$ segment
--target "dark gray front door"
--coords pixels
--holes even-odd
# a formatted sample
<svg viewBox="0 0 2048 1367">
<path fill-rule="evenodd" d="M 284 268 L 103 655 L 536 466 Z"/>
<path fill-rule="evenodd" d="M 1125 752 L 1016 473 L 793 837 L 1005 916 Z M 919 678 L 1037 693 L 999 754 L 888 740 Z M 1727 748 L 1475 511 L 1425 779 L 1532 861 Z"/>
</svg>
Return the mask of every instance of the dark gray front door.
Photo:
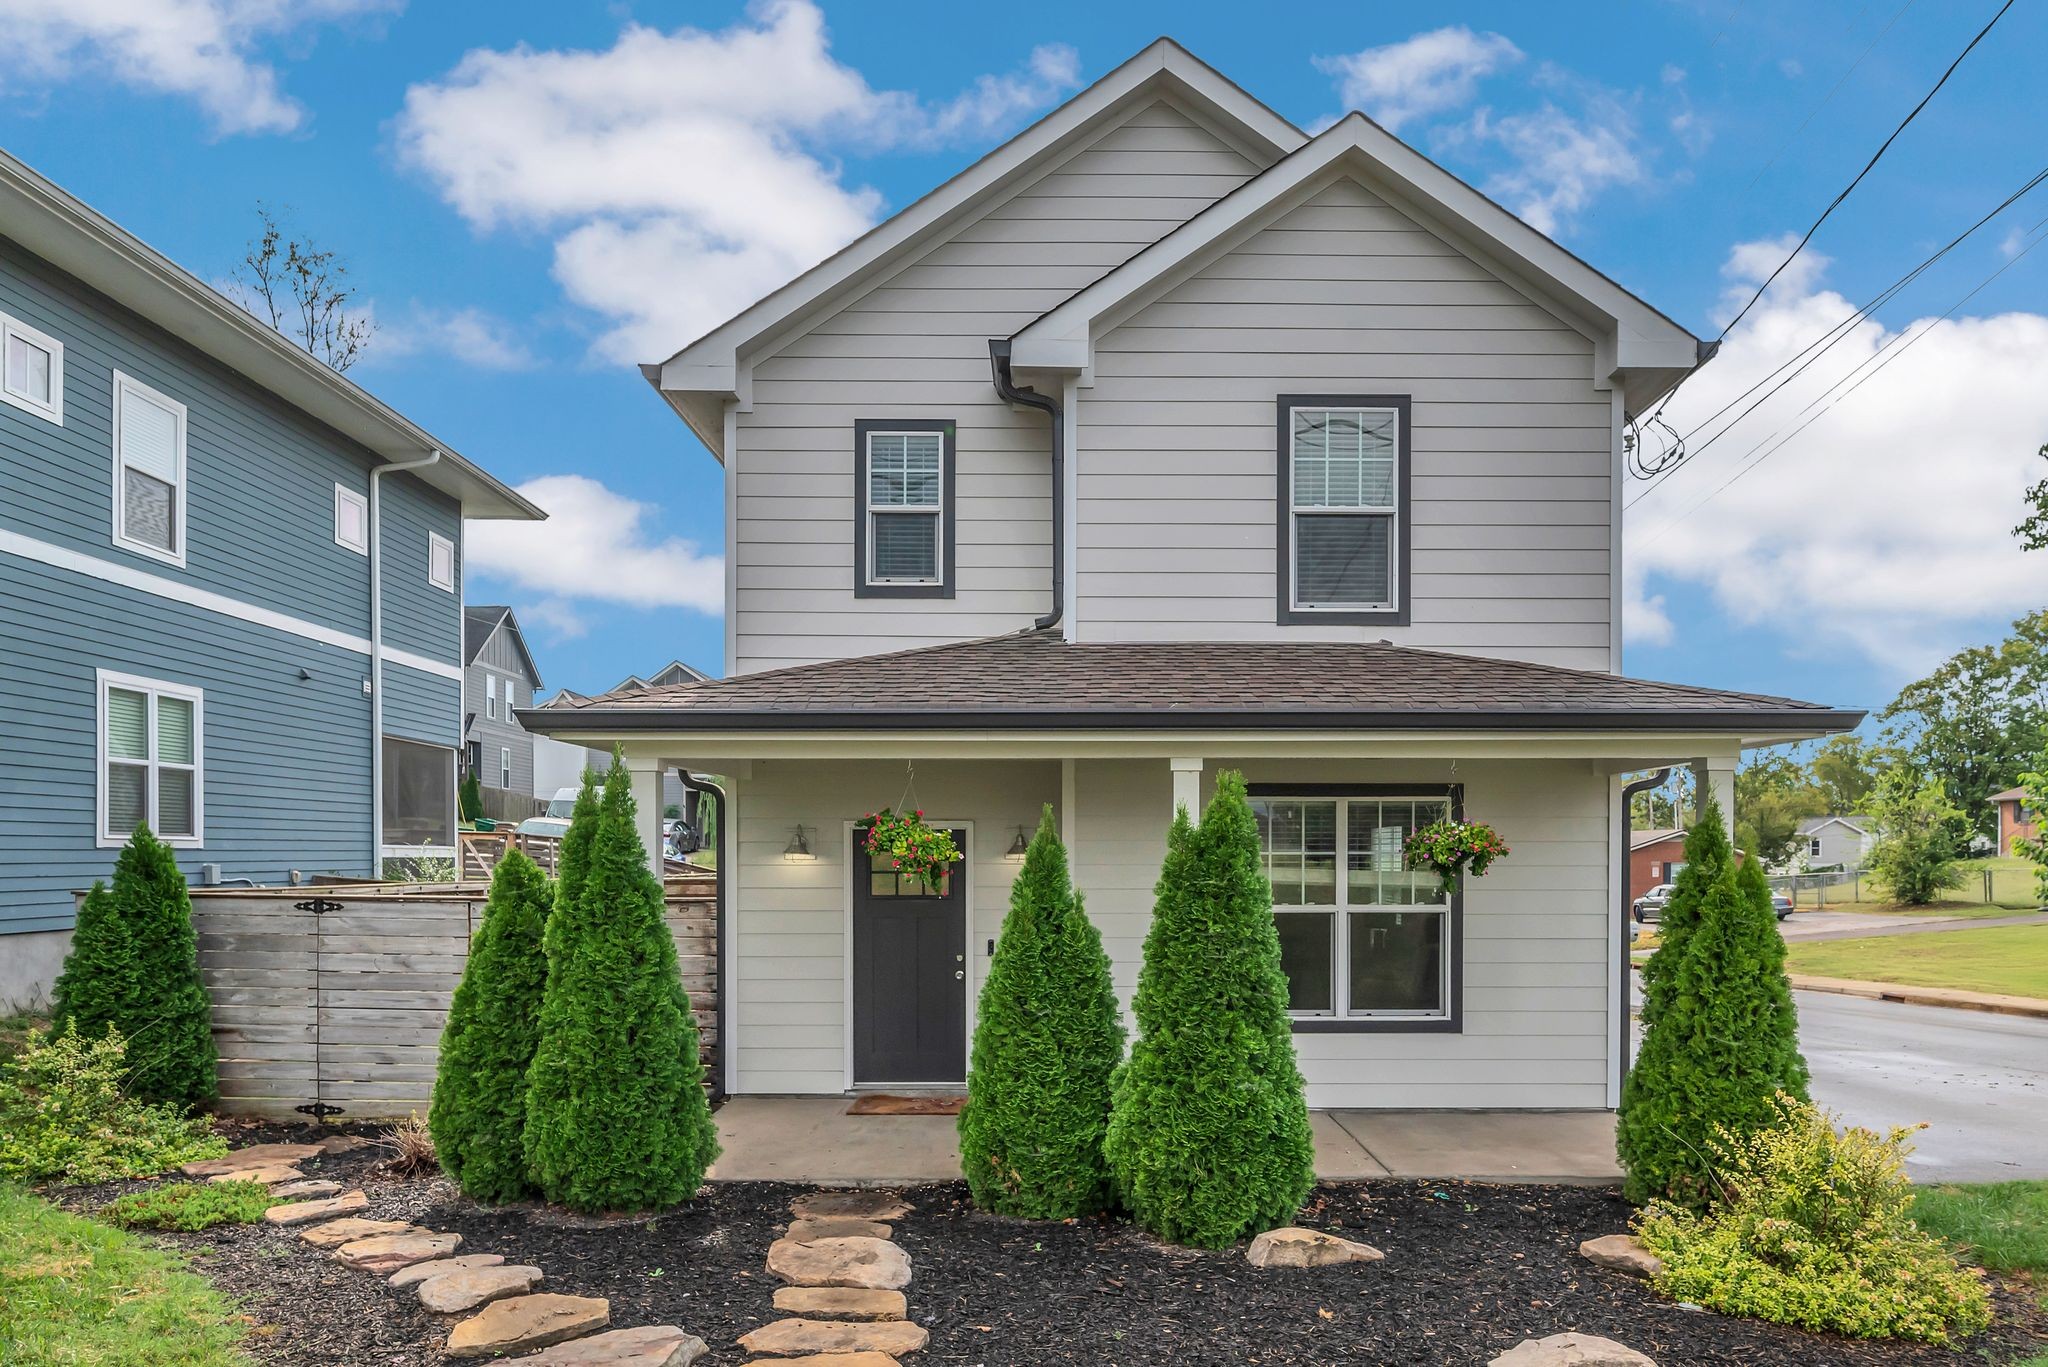
<svg viewBox="0 0 2048 1367">
<path fill-rule="evenodd" d="M 872 862 L 855 834 L 853 905 L 854 1079 L 857 1084 L 961 1084 L 965 1074 L 965 874 L 959 863 L 934 887 Z M 951 832 L 958 847 L 966 849 L 965 831 Z"/>
</svg>

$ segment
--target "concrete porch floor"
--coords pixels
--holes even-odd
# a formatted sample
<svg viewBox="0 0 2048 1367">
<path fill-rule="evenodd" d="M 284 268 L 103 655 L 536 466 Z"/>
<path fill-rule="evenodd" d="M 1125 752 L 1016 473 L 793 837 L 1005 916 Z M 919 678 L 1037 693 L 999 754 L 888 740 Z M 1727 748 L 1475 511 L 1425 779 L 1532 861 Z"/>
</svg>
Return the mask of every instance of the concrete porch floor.
<svg viewBox="0 0 2048 1367">
<path fill-rule="evenodd" d="M 1312 1112 L 1317 1173 L 1324 1180 L 1391 1178 L 1604 1184 L 1620 1180 L 1614 1152 L 1614 1116 L 1607 1112 L 1533 1112 L 1352 1110 Z M 749 1097 L 729 1099 L 716 1114 L 724 1152 L 711 1171 L 710 1180 L 791 1182 L 831 1186 L 902 1185 L 951 1181 L 961 1177 L 953 1117 L 846 1115 L 849 1097 Z"/>
</svg>

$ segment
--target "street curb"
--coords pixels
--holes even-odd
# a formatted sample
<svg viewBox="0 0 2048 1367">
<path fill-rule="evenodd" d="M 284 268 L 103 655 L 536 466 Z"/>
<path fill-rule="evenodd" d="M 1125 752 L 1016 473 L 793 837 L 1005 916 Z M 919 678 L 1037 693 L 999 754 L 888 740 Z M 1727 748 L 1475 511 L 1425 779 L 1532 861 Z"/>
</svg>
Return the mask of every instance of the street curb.
<svg viewBox="0 0 2048 1367">
<path fill-rule="evenodd" d="M 1796 990 L 1828 993 L 1909 1004 L 1952 1008 L 2048 1020 L 2048 1000 L 2020 996 L 1980 993 L 1948 989 L 1908 986 L 1899 984 L 1795 975 L 1788 975 L 1790 985 Z"/>
</svg>

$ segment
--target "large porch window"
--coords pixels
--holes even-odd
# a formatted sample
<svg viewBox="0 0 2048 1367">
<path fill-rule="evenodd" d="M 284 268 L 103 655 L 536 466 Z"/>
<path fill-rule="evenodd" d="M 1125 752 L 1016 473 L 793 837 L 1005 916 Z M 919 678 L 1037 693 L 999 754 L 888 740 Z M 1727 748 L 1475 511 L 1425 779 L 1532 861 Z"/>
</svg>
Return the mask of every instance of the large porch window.
<svg viewBox="0 0 2048 1367">
<path fill-rule="evenodd" d="M 1453 1022 L 1454 907 L 1434 873 L 1406 869 L 1403 848 L 1415 829 L 1451 815 L 1452 800 L 1444 794 L 1277 794 L 1252 796 L 1290 991 L 1290 1012 L 1304 1020 L 1383 1022 L 1389 1025 Z"/>
</svg>

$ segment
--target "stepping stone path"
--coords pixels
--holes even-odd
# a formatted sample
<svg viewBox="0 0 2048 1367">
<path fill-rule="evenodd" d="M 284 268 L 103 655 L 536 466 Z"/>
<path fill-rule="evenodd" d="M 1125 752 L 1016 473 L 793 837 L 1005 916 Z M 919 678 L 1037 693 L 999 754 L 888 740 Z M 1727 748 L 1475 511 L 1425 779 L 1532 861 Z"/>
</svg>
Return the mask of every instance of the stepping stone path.
<svg viewBox="0 0 2048 1367">
<path fill-rule="evenodd" d="M 419 1232 L 375 1236 L 341 1245 L 333 1254 L 336 1260 L 352 1268 L 385 1276 L 415 1263 L 444 1258 L 451 1255 L 462 1242 L 462 1236 L 454 1233 Z"/>
<path fill-rule="evenodd" d="M 354 1190 L 332 1198 L 272 1206 L 265 1211 L 264 1220 L 273 1226 L 294 1226 L 353 1214 L 368 1208 L 367 1196 L 360 1190 Z"/>
<path fill-rule="evenodd" d="M 531 1291 L 542 1279 L 541 1269 L 528 1265 L 497 1265 L 457 1270 L 430 1278 L 420 1285 L 417 1298 L 425 1308 L 435 1313 L 450 1314 L 473 1310 L 491 1301 Z"/>
<path fill-rule="evenodd" d="M 793 1218 L 784 1236 L 770 1247 L 766 1269 L 785 1284 L 774 1291 L 773 1308 L 789 1316 L 754 1329 L 737 1341 L 763 1367 L 796 1367 L 808 1363 L 834 1367 L 899 1367 L 899 1358 L 927 1347 L 929 1331 L 907 1319 L 907 1299 L 902 1291 L 913 1280 L 909 1256 L 891 1240 L 891 1223 L 911 1213 L 913 1206 L 887 1193 L 843 1191 L 807 1193 L 791 1202 Z"/>
<path fill-rule="evenodd" d="M 319 1156 L 323 1151 L 321 1144 L 256 1144 L 219 1158 L 195 1161 L 182 1165 L 180 1172 L 187 1177 L 208 1177 L 249 1172 L 268 1168 L 291 1167 L 304 1160 Z"/>
<path fill-rule="evenodd" d="M 419 1228 L 403 1220 L 386 1221 L 352 1217 L 330 1221 L 301 1231 L 300 1238 L 304 1242 L 318 1248 L 333 1248 L 377 1236 L 417 1233 Z"/>
<path fill-rule="evenodd" d="M 606 1299 L 543 1293 L 497 1301 L 486 1306 L 481 1312 L 457 1324 L 450 1332 L 445 1351 L 450 1358 L 475 1358 L 494 1357 L 551 1346 L 608 1327 L 609 1307 Z"/>
<path fill-rule="evenodd" d="M 650 1326 L 608 1331 L 516 1359 L 517 1367 L 687 1367 L 710 1351 L 703 1340 L 672 1326 Z"/>
<path fill-rule="evenodd" d="M 395 1288 L 403 1288 L 417 1285 L 429 1279 L 453 1272 L 476 1268 L 492 1267 L 504 1264 L 504 1256 L 496 1254 L 467 1254 L 413 1264 L 390 1275 L 386 1283 Z"/>
<path fill-rule="evenodd" d="M 287 1180 L 271 1187 L 270 1195 L 276 1198 L 287 1200 L 322 1198 L 338 1195 L 344 1190 L 339 1183 L 325 1180 Z"/>
</svg>

